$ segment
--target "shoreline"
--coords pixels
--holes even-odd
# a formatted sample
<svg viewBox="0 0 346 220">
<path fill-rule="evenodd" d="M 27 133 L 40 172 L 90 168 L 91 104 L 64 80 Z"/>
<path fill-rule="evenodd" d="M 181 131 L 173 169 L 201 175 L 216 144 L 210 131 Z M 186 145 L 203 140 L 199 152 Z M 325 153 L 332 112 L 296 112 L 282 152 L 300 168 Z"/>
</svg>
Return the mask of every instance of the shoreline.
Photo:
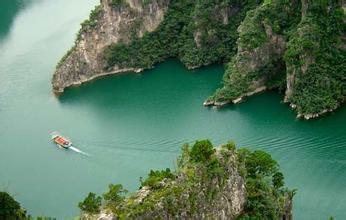
<svg viewBox="0 0 346 220">
<path fill-rule="evenodd" d="M 270 88 L 265 87 L 267 86 L 263 86 L 258 88 L 251 92 L 246 93 L 233 100 L 228 100 L 220 101 L 208 100 L 208 99 L 203 102 L 203 106 L 206 107 L 213 107 L 219 109 L 231 104 L 238 104 L 242 102 L 248 97 L 270 90 Z M 316 113 L 301 113 L 297 111 L 296 112 L 296 118 L 299 119 L 308 120 L 320 118 L 325 115 L 333 112 L 340 108 L 344 102 L 343 102 L 335 108 L 333 109 L 325 109 L 320 112 Z M 290 103 L 289 106 L 292 110 L 296 110 L 296 108 L 297 108 L 295 104 Z M 285 96 L 284 102 L 283 100 L 284 103 L 288 103 Z"/>
<path fill-rule="evenodd" d="M 53 87 L 53 93 L 56 95 L 60 95 L 65 92 L 64 91 L 66 88 L 75 87 L 82 85 L 84 83 L 90 82 L 101 77 L 108 76 L 112 75 L 117 74 L 135 73 L 139 73 L 143 72 L 144 69 L 142 68 L 125 68 L 127 69 L 122 69 L 114 71 L 108 72 L 103 72 L 90 77 L 89 78 L 81 79 L 78 81 L 71 83 L 67 85 L 62 88 L 59 88 L 57 89 Z"/>
<path fill-rule="evenodd" d="M 204 101 L 203 104 L 206 107 L 210 106 L 210 107 L 214 106 L 218 108 L 219 108 L 223 107 L 229 104 L 237 104 L 243 101 L 244 101 L 244 99 L 253 95 L 258 94 L 264 92 L 269 89 L 265 86 L 263 86 L 256 88 L 254 91 L 248 92 L 242 95 L 237 98 L 230 100 L 219 101 L 209 100 Z"/>
</svg>

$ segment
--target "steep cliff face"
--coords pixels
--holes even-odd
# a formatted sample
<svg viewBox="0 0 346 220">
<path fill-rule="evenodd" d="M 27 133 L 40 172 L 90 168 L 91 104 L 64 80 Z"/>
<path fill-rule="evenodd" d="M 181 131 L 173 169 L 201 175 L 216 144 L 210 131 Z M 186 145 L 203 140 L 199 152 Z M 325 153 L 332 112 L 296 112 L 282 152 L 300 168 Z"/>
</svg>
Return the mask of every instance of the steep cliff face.
<svg viewBox="0 0 346 220">
<path fill-rule="evenodd" d="M 210 1 L 179 0 L 179 1 L 171 1 L 164 20 L 155 31 L 147 34 L 139 39 L 134 39 L 129 45 L 119 44 L 115 44 L 109 47 L 105 52 L 106 61 L 109 67 L 119 65 L 124 67 L 151 68 L 157 63 L 162 61 L 167 58 L 172 57 L 178 58 L 187 68 L 191 69 L 217 62 L 223 62 L 231 57 L 235 52 L 234 47 L 238 36 L 236 30 L 241 21 L 245 16 L 246 12 L 258 5 L 258 1 L 220 0 L 218 3 Z"/>
<path fill-rule="evenodd" d="M 256 8 L 248 13 L 246 17 L 238 29 L 239 34 L 239 38 L 237 42 L 238 49 L 237 54 L 233 57 L 231 61 L 227 66 L 224 78 L 224 86 L 220 89 L 203 104 L 210 105 L 222 106 L 231 102 L 236 103 L 240 102 L 246 97 L 262 91 L 276 87 L 281 87 L 284 82 L 285 73 L 285 65 L 283 61 L 283 56 L 286 50 L 287 41 L 284 33 L 297 23 L 300 13 L 297 13 L 299 6 L 299 1 L 287 1 L 273 0 Z"/>
<path fill-rule="evenodd" d="M 192 146 L 185 145 L 181 156 L 178 160 L 176 172 L 172 172 L 168 169 L 161 171 L 151 171 L 146 179 L 141 181 L 141 189 L 126 198 L 120 195 L 123 191 L 121 185 L 110 185 L 109 191 L 103 194 L 104 200 L 100 209 L 92 205 L 95 196 L 87 197 L 80 205 L 83 209 L 82 219 L 212 219 L 282 219 L 289 220 L 292 216 L 292 199 L 294 192 L 284 188 L 283 175 L 278 169 L 277 163 L 267 154 L 261 151 L 252 152 L 245 149 L 236 150 L 234 144 L 230 142 L 215 150 L 208 140 L 198 141 Z"/>
<path fill-rule="evenodd" d="M 239 28 L 238 50 L 232 61 L 228 64 L 224 78 L 224 86 L 220 89 L 203 104 L 221 106 L 231 102 L 236 103 L 240 102 L 244 97 L 249 96 L 269 88 L 279 88 L 286 91 L 284 101 L 289 103 L 298 113 L 297 117 L 308 119 L 317 117 L 338 107 L 345 101 L 346 90 L 345 41 L 345 18 L 341 1 L 332 1 L 318 2 L 306 0 L 298 1 L 271 0 L 249 12 Z"/>
<path fill-rule="evenodd" d="M 345 48 L 346 44 L 346 35 L 344 11 L 342 7 L 341 1 L 329 1 L 322 4 L 318 4 L 312 1 L 302 0 L 302 18 L 296 29 L 290 37 L 285 55 L 285 59 L 287 67 L 287 87 L 285 95 L 285 101 L 291 103 L 290 106 L 298 111 L 298 116 L 308 119 L 317 117 L 327 112 L 333 111 L 345 101 L 346 93 L 346 52 Z"/>
<path fill-rule="evenodd" d="M 210 105 L 222 106 L 230 102 L 237 103 L 243 100 L 243 98 L 265 90 L 274 86 L 271 82 L 275 79 L 282 77 L 282 57 L 286 48 L 286 41 L 283 35 L 277 30 L 273 32 L 273 20 L 268 19 L 271 15 L 276 16 L 273 12 L 284 6 L 277 4 L 264 4 L 249 12 L 244 20 L 238 29 L 239 35 L 237 43 L 238 48 L 237 53 L 227 67 L 224 77 L 224 87 L 220 89 L 203 104 Z M 289 16 L 290 11 L 286 11 L 282 16 Z M 290 6 L 287 3 L 286 7 Z"/>
<path fill-rule="evenodd" d="M 136 71 L 136 68 L 120 68 L 116 65 L 104 72 L 105 61 L 103 55 L 103 51 L 111 44 L 120 42 L 125 43 L 130 42 L 132 38 L 141 37 L 147 32 L 154 31 L 162 21 L 169 4 L 169 0 L 152 0 L 146 3 L 141 0 L 129 0 L 123 1 L 101 0 L 101 4 L 94 9 L 90 15 L 90 19 L 82 23 L 82 27 L 78 35 L 74 47 L 68 52 L 58 65 L 52 81 L 54 92 L 63 92 L 64 88 L 87 81 L 95 77 L 115 72 Z"/>
<path fill-rule="evenodd" d="M 171 219 L 175 218 L 192 219 L 233 219 L 239 215 L 243 209 L 246 201 L 245 183 L 244 178 L 240 176 L 239 172 L 235 164 L 237 163 L 235 155 L 229 154 L 229 158 L 223 158 L 218 151 L 216 156 L 223 159 L 222 168 L 225 172 L 223 177 L 216 176 L 212 177 L 205 172 L 204 168 L 193 165 L 186 161 L 180 161 L 185 164 L 181 166 L 181 171 L 174 180 L 165 180 L 160 183 L 163 191 L 168 190 L 160 196 L 157 196 L 157 191 L 149 186 L 145 186 L 135 195 L 128 200 L 128 202 L 134 201 L 130 208 L 140 207 L 152 202 L 153 209 L 137 213 L 132 209 L 127 216 L 135 216 L 146 219 Z M 168 198 L 164 198 L 164 194 L 168 195 Z"/>
<path fill-rule="evenodd" d="M 234 47 L 237 37 L 236 29 L 245 15 L 247 11 L 259 4 L 258 0 L 244 1 L 237 0 L 233 1 L 223 0 L 217 3 L 206 1 L 182 0 L 169 2 L 169 0 L 157 1 L 128 0 L 124 1 L 102 0 L 100 5 L 91 13 L 89 20 L 83 23 L 74 47 L 60 60 L 52 81 L 54 92 L 63 92 L 64 88 L 81 83 L 102 75 L 127 71 L 140 71 L 147 68 L 151 68 L 157 63 L 169 57 L 176 57 L 182 61 L 188 69 L 195 68 L 217 62 L 222 62 L 229 59 L 234 52 Z"/>
<path fill-rule="evenodd" d="M 346 93 L 345 67 L 346 46 L 345 13 L 340 0 L 319 1 L 301 0 L 248 0 L 244 1 L 238 0 L 201 1 L 187 0 L 166 1 L 152 0 L 103 0 L 100 5 L 92 12 L 88 21 L 83 23 L 75 45 L 59 63 L 53 78 L 53 90 L 61 93 L 66 87 L 84 82 L 105 74 L 129 71 L 140 71 L 144 69 L 153 68 L 155 64 L 171 57 L 179 59 L 187 68 L 191 69 L 214 63 L 227 63 L 222 86 L 203 104 L 221 106 L 242 101 L 246 97 L 265 90 L 277 88 L 285 92 L 285 99 L 297 112 L 298 116 L 307 119 L 313 118 L 337 108 L 345 101 Z"/>
</svg>

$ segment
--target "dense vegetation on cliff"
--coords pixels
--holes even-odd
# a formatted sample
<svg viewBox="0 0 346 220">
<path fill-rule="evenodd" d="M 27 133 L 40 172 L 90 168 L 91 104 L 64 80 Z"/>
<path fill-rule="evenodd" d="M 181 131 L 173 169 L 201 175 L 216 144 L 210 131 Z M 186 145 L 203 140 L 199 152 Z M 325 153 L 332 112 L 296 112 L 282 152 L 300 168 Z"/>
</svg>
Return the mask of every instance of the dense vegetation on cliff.
<svg viewBox="0 0 346 220">
<path fill-rule="evenodd" d="M 140 178 L 140 188 L 137 192 L 127 195 L 127 191 L 119 184 L 110 184 L 107 192 L 100 196 L 90 192 L 86 198 L 77 205 L 82 211 L 81 219 L 96 219 L 101 216 L 111 219 L 115 217 L 119 219 L 243 219 L 290 219 L 292 215 L 292 200 L 296 190 L 290 190 L 284 186 L 284 178 L 276 161 L 268 154 L 262 151 L 251 151 L 247 149 L 237 149 L 232 141 L 215 149 L 209 140 L 196 141 L 193 145 L 185 144 L 182 148 L 182 153 L 177 160 L 177 168 L 173 171 L 167 169 L 159 171 L 151 170 L 145 179 Z M 32 218 L 11 195 L 5 192 L 0 192 L 0 219 L 13 220 L 52 220 L 55 218 L 43 217 Z"/>
<path fill-rule="evenodd" d="M 345 51 L 345 13 L 340 0 L 325 0 L 321 1 L 299 0 L 290 1 L 286 0 L 207 0 L 197 1 L 187 0 L 165 1 L 168 5 L 163 18 L 155 30 L 143 32 L 140 31 L 144 21 L 136 15 L 138 7 L 147 8 L 158 7 L 158 1 L 140 1 L 135 3 L 130 0 L 104 0 L 101 5 L 96 7 L 92 12 L 89 19 L 84 22 L 76 40 L 76 46 L 81 40 L 83 35 L 88 35 L 97 27 L 101 28 L 105 20 L 105 8 L 111 7 L 113 12 L 109 16 L 134 16 L 132 24 L 128 22 L 126 31 L 122 31 L 115 43 L 107 44 L 95 58 L 101 61 L 102 70 L 84 69 L 89 65 L 83 45 L 93 43 L 87 40 L 80 45 L 80 54 L 68 62 L 66 61 L 77 48 L 73 47 L 61 61 L 57 68 L 62 70 L 54 76 L 53 82 L 58 79 L 69 79 L 68 75 L 58 75 L 71 70 L 74 78 L 67 85 L 78 83 L 85 72 L 95 71 L 106 72 L 117 72 L 150 68 L 167 58 L 172 57 L 177 58 L 189 68 L 195 68 L 213 63 L 226 63 L 226 69 L 223 80 L 223 86 L 207 99 L 206 105 L 222 105 L 232 102 L 237 103 L 248 96 L 267 89 L 278 89 L 285 92 L 285 101 L 290 103 L 292 108 L 297 109 L 298 115 L 309 119 L 335 109 L 345 101 L 346 94 Z M 57 85 L 65 85 L 61 82 L 53 83 L 58 90 L 64 90 Z M 93 33 L 91 39 L 98 39 L 99 33 Z M 81 77 L 74 73 L 80 71 Z"/>
<path fill-rule="evenodd" d="M 238 35 L 236 30 L 248 10 L 253 8 L 260 2 L 257 0 L 249 0 L 245 1 L 235 0 L 220 0 L 216 2 L 212 1 L 201 1 L 185 0 L 183 1 L 171 1 L 164 20 L 154 32 L 148 33 L 140 38 L 135 36 L 129 44 L 120 42 L 109 47 L 105 50 L 105 57 L 108 64 L 106 68 L 110 68 L 116 65 L 124 67 L 150 68 L 156 63 L 164 60 L 169 57 L 178 57 L 186 66 L 191 68 L 218 62 L 222 63 L 228 60 L 235 52 L 235 45 Z M 123 7 L 120 3 L 114 7 Z"/>
<path fill-rule="evenodd" d="M 344 11 L 338 1 L 323 1 L 319 3 L 315 2 L 306 6 L 307 8 L 300 22 L 295 30 L 291 35 L 289 39 L 285 56 L 288 74 L 295 76 L 292 92 L 287 96 L 287 100 L 297 107 L 298 112 L 305 114 L 310 113 L 318 113 L 328 109 L 332 110 L 337 108 L 345 99 L 346 93 L 346 53 L 345 49 L 346 29 Z"/>
<path fill-rule="evenodd" d="M 27 215 L 27 211 L 23 208 L 21 206 L 11 195 L 6 192 L 0 192 L 0 219 L 3 220 L 35 220 L 33 219 L 42 220 L 55 220 L 55 218 L 45 217 L 41 217 L 33 218 L 29 215 Z"/>
<path fill-rule="evenodd" d="M 234 100 L 249 92 L 253 91 L 260 86 L 286 88 L 285 100 L 291 103 L 292 107 L 297 109 L 299 115 L 310 118 L 337 108 L 346 98 L 345 30 L 345 18 L 343 9 L 340 1 L 292 1 L 274 0 L 260 6 L 249 12 L 239 28 L 240 34 L 238 41 L 238 53 L 228 65 L 224 79 L 224 87 L 216 92 L 216 94 L 209 99 L 217 101 Z"/>
<path fill-rule="evenodd" d="M 151 171 L 146 179 L 141 179 L 141 185 L 138 191 L 126 197 L 125 192 L 121 185 L 109 185 L 109 190 L 101 197 L 91 193 L 79 204 L 85 218 L 96 218 L 100 212 L 116 216 L 121 219 L 132 219 L 136 218 L 149 219 L 204 219 L 208 218 L 213 219 L 223 218 L 232 219 L 277 219 L 285 217 L 290 217 L 294 192 L 284 187 L 284 178 L 276 161 L 272 159 L 270 155 L 262 151 L 252 151 L 245 149 L 236 150 L 235 146 L 231 141 L 215 150 L 209 140 L 198 141 L 192 146 L 184 145 L 180 156 L 177 161 L 177 170 L 173 171 L 169 169 L 158 171 Z"/>
<path fill-rule="evenodd" d="M 185 0 L 165 1 L 104 0 L 92 12 L 89 19 L 82 23 L 82 27 L 77 36 L 75 45 L 62 59 L 53 78 L 53 89 L 61 93 L 65 87 L 80 83 L 106 73 L 114 73 L 140 70 L 153 67 L 157 63 L 171 57 L 178 58 L 187 68 L 196 68 L 213 63 L 226 63 L 226 68 L 223 80 L 223 86 L 208 98 L 204 105 L 222 106 L 229 103 L 238 103 L 248 96 L 269 89 L 278 89 L 285 92 L 284 101 L 297 111 L 299 117 L 312 118 L 336 109 L 346 100 L 346 65 L 344 61 L 346 53 L 346 27 L 345 9 L 341 0 L 325 0 L 321 1 L 301 0 L 203 0 L 199 1 Z M 151 23 L 155 23 L 155 28 L 151 29 Z"/>
<path fill-rule="evenodd" d="M 248 92 L 250 92 L 261 86 L 265 86 L 269 88 L 277 88 L 284 89 L 286 82 L 286 67 L 282 57 L 285 49 L 285 41 L 290 33 L 299 22 L 300 16 L 300 1 L 287 1 L 276 0 L 269 1 L 248 12 L 247 15 L 239 27 L 239 38 L 237 42 L 238 49 L 237 53 L 227 65 L 224 77 L 224 86 L 215 93 L 210 99 L 219 102 L 224 102 L 231 101 L 243 96 Z"/>
<path fill-rule="evenodd" d="M 6 192 L 0 192 L 0 219 L 24 219 L 26 216 L 26 212 L 25 210 L 21 208 L 20 204 L 16 201 Z"/>
</svg>

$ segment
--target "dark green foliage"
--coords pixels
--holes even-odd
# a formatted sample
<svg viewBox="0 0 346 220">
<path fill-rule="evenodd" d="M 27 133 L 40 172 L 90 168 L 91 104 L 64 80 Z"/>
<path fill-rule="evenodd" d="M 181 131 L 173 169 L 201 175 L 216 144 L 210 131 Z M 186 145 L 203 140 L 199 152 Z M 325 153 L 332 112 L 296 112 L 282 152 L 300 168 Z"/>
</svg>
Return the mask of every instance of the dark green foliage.
<svg viewBox="0 0 346 220">
<path fill-rule="evenodd" d="M 156 63 L 160 62 L 169 57 L 178 57 L 187 67 L 194 67 L 227 60 L 235 53 L 234 47 L 238 36 L 236 30 L 239 24 L 245 15 L 246 11 L 256 6 L 260 2 L 255 0 L 249 1 L 228 0 L 210 1 L 204 1 L 180 0 L 178 1 L 171 1 L 163 22 L 160 25 L 157 30 L 151 33 L 147 33 L 141 38 L 134 37 L 130 44 L 115 44 L 106 49 L 104 56 L 107 62 L 107 69 L 117 65 L 124 67 L 151 68 Z M 230 22 L 223 23 L 220 10 L 224 9 L 226 10 L 229 6 L 235 10 Z"/>
<path fill-rule="evenodd" d="M 273 1 L 268 1 L 255 9 L 248 12 L 244 20 L 241 24 L 238 42 L 237 42 L 239 46 L 246 50 L 251 50 L 261 46 L 268 41 L 268 37 L 265 29 L 265 25 L 271 28 L 274 33 L 286 36 L 288 36 L 291 30 L 296 27 L 300 20 L 300 7 L 299 1 L 277 0 L 271 0 Z"/>
<path fill-rule="evenodd" d="M 276 172 L 273 176 L 272 183 L 273 181 L 273 186 L 278 189 L 279 188 L 283 187 L 284 185 L 284 177 L 282 173 L 280 172 Z"/>
<path fill-rule="evenodd" d="M 224 169 L 220 163 L 219 159 L 218 158 L 215 154 L 215 149 L 212 144 L 209 140 L 203 140 L 199 141 L 196 141 L 194 145 L 192 147 L 189 152 L 189 156 L 190 160 L 194 163 L 198 163 L 199 168 L 204 169 L 205 169 L 205 173 L 208 178 L 209 179 L 215 177 L 223 177 L 224 173 Z"/>
<path fill-rule="evenodd" d="M 273 50 L 267 45 L 269 42 L 269 37 L 267 31 L 280 36 L 284 38 L 288 36 L 292 28 L 296 26 L 300 18 L 300 14 L 299 10 L 300 6 L 296 1 L 276 0 L 268 1 L 252 10 L 248 11 L 247 15 L 239 27 L 239 36 L 237 44 L 241 50 L 231 60 L 227 65 L 223 80 L 224 84 L 223 88 L 217 90 L 214 95 L 208 99 L 221 102 L 226 101 L 232 101 L 256 89 L 256 81 L 264 81 L 266 86 L 271 89 L 276 88 L 283 90 L 286 88 L 286 66 L 281 56 L 275 56 L 266 58 L 268 50 Z M 262 54 L 253 52 L 262 48 L 266 48 Z M 257 67 L 253 69 L 246 67 L 253 65 L 254 62 L 258 62 Z M 260 61 L 256 61 L 262 59 L 266 62 Z"/>
<path fill-rule="evenodd" d="M 224 144 L 221 146 L 223 149 L 227 149 L 227 151 L 234 152 L 236 150 L 236 146 L 234 142 L 230 141 L 226 144 Z"/>
<path fill-rule="evenodd" d="M 193 146 L 190 152 L 190 157 L 192 161 L 196 162 L 200 162 L 204 163 L 208 161 L 214 153 L 215 151 L 212 144 L 209 140 L 203 140 L 201 141 L 196 141 L 196 142 Z"/>
<path fill-rule="evenodd" d="M 235 66 L 235 59 L 231 59 L 233 60 L 228 64 L 228 66 L 224 75 L 224 86 L 216 91 L 214 95 L 209 98 L 212 99 L 216 101 L 221 101 L 221 102 L 235 99 L 247 92 L 251 84 L 252 80 L 252 76 L 249 74 L 242 74 L 239 72 Z"/>
<path fill-rule="evenodd" d="M 249 152 L 249 151 L 245 149 L 241 149 L 240 151 L 239 149 L 239 156 L 241 160 L 245 161 L 246 171 L 247 169 L 247 176 L 249 177 L 264 176 L 270 176 L 274 174 L 278 169 L 278 165 L 276 161 L 272 159 L 272 157 L 267 153 L 263 151 L 260 151 L 256 150 L 253 152 Z"/>
<path fill-rule="evenodd" d="M 178 161 L 178 171 L 173 173 L 168 169 L 161 171 L 150 171 L 147 179 L 142 182 L 142 186 L 149 186 L 151 189 L 151 193 L 142 203 L 138 204 L 127 203 L 119 213 L 119 216 L 134 217 L 141 217 L 146 216 L 146 213 L 152 213 L 150 219 L 154 216 L 172 216 L 180 216 L 182 212 L 187 212 L 188 216 L 192 216 L 198 212 L 197 195 L 200 199 L 201 195 L 199 188 L 203 187 L 203 196 L 205 200 L 212 201 L 216 198 L 219 192 L 212 183 L 217 184 L 213 180 L 224 176 L 225 172 L 223 166 L 216 155 L 213 146 L 209 140 L 201 140 L 203 141 L 198 141 L 191 147 L 188 145 L 184 145 L 182 154 Z M 173 183 L 179 175 L 186 176 L 183 182 L 180 180 L 178 185 Z M 158 201 L 163 206 L 162 210 L 157 210 Z M 225 147 L 225 150 L 229 148 L 232 149 L 231 142 L 229 147 Z M 161 182 L 165 179 L 164 183 Z"/>
<path fill-rule="evenodd" d="M 249 91 L 254 81 L 259 80 L 265 80 L 265 85 L 271 89 L 276 88 L 274 89 L 284 90 L 286 83 L 286 73 L 285 69 L 286 67 L 284 63 L 281 58 L 275 59 L 275 57 L 272 61 L 260 68 L 255 71 L 250 72 L 246 74 L 242 74 L 240 70 L 236 67 L 236 60 L 234 59 L 229 63 L 226 69 L 224 76 L 224 84 L 223 88 L 218 89 L 213 96 L 209 97 L 209 99 L 222 102 L 224 101 L 233 100 L 243 95 Z"/>
<path fill-rule="evenodd" d="M 55 220 L 55 218 L 47 217 L 43 216 L 39 216 L 35 218 L 31 217 L 31 215 L 27 215 L 26 210 L 22 208 L 18 202 L 10 195 L 6 192 L 0 192 L 0 219 L 3 220 L 35 220 L 33 219 L 40 220 Z"/>
<path fill-rule="evenodd" d="M 345 41 L 346 27 L 344 23 L 345 16 L 340 1 L 333 0 L 329 1 L 313 1 L 305 3 L 308 7 L 301 18 L 301 1 L 273 0 L 269 1 L 249 12 L 239 28 L 239 38 L 237 43 L 241 50 L 227 66 L 224 78 L 224 86 L 208 99 L 216 101 L 224 101 L 233 100 L 255 89 L 256 80 L 264 80 L 267 88 L 278 88 L 282 90 L 286 90 L 286 74 L 294 75 L 290 90 L 293 91 L 288 93 L 287 100 L 295 105 L 299 114 L 313 114 L 335 109 L 345 101 L 346 93 L 346 58 Z M 254 71 L 242 68 L 248 65 L 247 60 L 253 60 L 252 52 L 266 45 L 269 30 L 279 35 L 288 42 L 284 57 L 280 56 L 272 56 L 265 66 L 258 66 Z"/>
<path fill-rule="evenodd" d="M 81 202 L 78 205 L 79 208 L 84 212 L 92 214 L 96 214 L 100 212 L 100 210 L 102 199 L 99 195 L 98 197 L 95 193 L 90 192 L 86 198 Z"/>
<path fill-rule="evenodd" d="M 114 7 L 118 7 L 122 5 L 127 1 L 124 0 L 111 0 L 110 4 Z"/>
<path fill-rule="evenodd" d="M 221 177 L 223 178 L 225 174 L 225 172 L 224 168 L 217 157 L 218 156 L 213 155 L 210 159 L 206 165 L 206 170 L 207 175 L 211 178 L 216 177 Z"/>
<path fill-rule="evenodd" d="M 280 207 L 281 201 L 287 201 L 287 198 L 293 197 L 295 191 L 290 191 L 284 187 L 284 175 L 279 171 L 279 167 L 276 161 L 266 152 L 256 150 L 252 152 L 247 149 L 241 149 L 237 151 L 240 162 L 245 165 L 245 172 L 243 173 L 246 178 L 246 182 L 247 200 L 244 209 L 244 213 L 238 218 L 243 220 L 248 219 L 277 219 L 277 216 L 281 216 L 285 213 L 279 213 L 283 211 Z"/>
<path fill-rule="evenodd" d="M 151 0 L 142 0 L 143 5 L 147 5 L 151 3 L 153 1 Z"/>
<path fill-rule="evenodd" d="M 98 20 L 101 12 L 102 12 L 102 7 L 103 6 L 99 5 L 95 7 L 91 12 L 89 16 L 89 19 L 85 21 L 81 24 L 82 28 L 82 29 L 86 30 L 88 28 L 96 26 Z"/>
<path fill-rule="evenodd" d="M 103 6 L 99 5 L 92 10 L 89 16 L 89 19 L 88 19 L 81 23 L 81 28 L 78 33 L 77 36 L 76 40 L 78 40 L 80 39 L 82 34 L 85 32 L 89 31 L 90 29 L 95 27 L 98 23 L 98 21 L 102 11 L 102 7 Z"/>
<path fill-rule="evenodd" d="M 221 146 L 220 150 L 215 150 L 209 140 L 198 141 L 191 147 L 187 144 L 184 145 L 182 155 L 179 157 L 177 171 L 173 172 L 168 169 L 160 171 L 155 171 L 151 170 L 147 179 L 141 182 L 142 187 L 149 186 L 149 189 L 142 188 L 139 193 L 131 195 L 126 199 L 121 195 L 125 192 L 121 185 L 115 185 L 111 184 L 108 192 L 103 195 L 106 207 L 110 209 L 119 219 L 178 219 L 184 216 L 187 218 L 194 218 L 202 213 L 206 213 L 205 218 L 212 218 L 214 213 L 208 212 L 214 208 L 209 206 L 215 204 L 229 192 L 224 188 L 227 181 L 236 181 L 229 178 L 235 170 L 245 169 L 243 178 L 246 182 L 246 189 L 247 201 L 243 212 L 239 218 L 242 219 L 279 219 L 284 213 L 286 207 L 285 201 L 291 201 L 296 191 L 289 191 L 283 187 L 284 183 L 284 179 L 282 174 L 279 170 L 278 164 L 272 159 L 270 155 L 262 151 L 251 151 L 246 149 L 236 150 L 233 141 Z M 95 199 L 95 195 L 91 197 Z"/>
<path fill-rule="evenodd" d="M 285 92 L 287 83 L 286 79 L 287 77 L 286 69 L 286 65 L 282 58 L 277 58 L 279 59 L 273 59 L 273 61 L 259 70 L 259 75 L 264 76 L 266 80 L 266 86 L 270 89 L 276 89 L 281 92 Z"/>
<path fill-rule="evenodd" d="M 260 46 L 266 41 L 268 40 L 262 23 L 264 16 L 268 16 L 266 14 L 268 10 L 265 10 L 266 6 L 265 6 L 254 9 L 248 12 L 247 15 L 242 23 L 240 27 L 244 30 L 240 32 L 238 41 L 238 45 L 245 49 L 249 49 L 248 50 L 256 48 Z"/>
<path fill-rule="evenodd" d="M 199 1 L 187 0 L 170 1 L 163 20 L 154 32 L 146 33 L 140 37 L 138 31 L 143 23 L 142 18 L 137 18 L 129 27 L 125 37 L 115 44 L 109 45 L 102 54 L 105 62 L 104 71 L 111 71 L 115 65 L 121 68 L 151 68 L 157 63 L 171 57 L 177 58 L 189 68 L 195 68 L 213 63 L 228 63 L 224 74 L 223 87 L 219 89 L 210 97 L 209 101 L 229 102 L 245 96 L 254 91 L 260 86 L 265 86 L 269 89 L 277 88 L 282 91 L 286 89 L 286 83 L 287 74 L 294 76 L 290 86 L 291 91 L 287 90 L 287 101 L 295 105 L 299 113 L 305 115 L 319 113 L 335 109 L 345 101 L 346 93 L 346 65 L 344 61 L 346 57 L 345 40 L 346 29 L 344 23 L 345 15 L 340 1 L 336 0 L 304 2 L 309 6 L 302 14 L 302 0 L 203 0 Z M 82 23 L 82 27 L 77 36 L 77 42 L 87 32 L 96 27 L 99 19 L 103 12 L 101 6 L 97 6 L 91 13 L 89 19 Z M 109 2 L 116 9 L 128 6 L 125 0 L 113 0 Z M 286 50 L 285 55 L 281 52 L 272 53 L 276 48 L 279 35 L 282 51 Z M 58 67 L 64 62 L 74 49 L 73 47 L 59 62 Z M 143 7 L 148 7 L 152 0 L 142 0 Z"/>
<path fill-rule="evenodd" d="M 132 39 L 131 45 L 121 44 L 115 44 L 106 49 L 104 55 L 110 69 L 114 65 L 118 65 L 121 67 L 131 67 L 150 68 L 156 63 L 162 61 L 166 58 L 172 55 L 172 57 L 175 49 L 176 49 L 175 44 L 177 44 L 177 35 L 181 32 L 183 27 L 187 24 L 191 8 L 191 0 L 180 2 L 179 1 L 171 3 L 167 13 L 163 22 L 155 32 L 145 34 L 141 39 L 137 38 Z"/>
<path fill-rule="evenodd" d="M 327 109 L 334 110 L 345 100 L 346 92 L 346 52 L 342 45 L 346 45 L 342 36 L 346 35 L 344 21 L 344 13 L 342 7 L 335 1 L 326 1 L 324 4 L 320 3 L 311 3 L 304 17 L 288 43 L 288 48 L 285 55 L 285 61 L 289 64 L 289 68 L 297 73 L 293 90 L 293 94 L 289 97 L 289 101 L 295 104 L 299 113 L 307 114 L 314 113 L 319 113 Z"/>
<path fill-rule="evenodd" d="M 0 192 L 0 219 L 13 220 L 21 219 L 25 219 L 25 213 L 21 208 L 20 204 L 16 201 L 6 192 Z"/>
<path fill-rule="evenodd" d="M 103 194 L 103 197 L 106 203 L 106 206 L 111 207 L 115 207 L 121 203 L 124 199 L 124 194 L 128 191 L 122 188 L 124 187 L 120 184 L 110 184 L 109 187 L 109 191 Z"/>
<path fill-rule="evenodd" d="M 158 171 L 160 170 L 155 171 L 151 170 L 148 176 L 148 178 L 143 181 L 141 179 L 141 187 L 146 186 L 148 186 L 152 188 L 160 188 L 161 186 L 160 182 L 165 179 L 169 179 L 171 180 L 175 178 L 175 176 L 168 167 L 166 170 L 164 170 Z"/>
<path fill-rule="evenodd" d="M 275 195 L 272 193 L 271 188 L 263 178 L 257 177 L 259 178 L 251 178 L 247 179 L 246 183 L 247 193 L 247 200 L 244 209 L 244 213 L 238 219 L 277 219 L 277 212 L 279 208 L 276 199 Z"/>
</svg>

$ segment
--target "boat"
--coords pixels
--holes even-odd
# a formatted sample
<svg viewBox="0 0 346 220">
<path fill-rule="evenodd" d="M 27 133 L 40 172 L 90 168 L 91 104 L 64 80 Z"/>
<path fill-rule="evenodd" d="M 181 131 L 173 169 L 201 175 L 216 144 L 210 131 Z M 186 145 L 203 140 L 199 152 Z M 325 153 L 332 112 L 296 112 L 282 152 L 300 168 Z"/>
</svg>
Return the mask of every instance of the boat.
<svg viewBox="0 0 346 220">
<path fill-rule="evenodd" d="M 67 149 L 71 147 L 72 146 L 72 142 L 58 133 L 57 132 L 53 132 L 51 135 L 51 137 L 52 141 L 60 147 Z"/>
</svg>

